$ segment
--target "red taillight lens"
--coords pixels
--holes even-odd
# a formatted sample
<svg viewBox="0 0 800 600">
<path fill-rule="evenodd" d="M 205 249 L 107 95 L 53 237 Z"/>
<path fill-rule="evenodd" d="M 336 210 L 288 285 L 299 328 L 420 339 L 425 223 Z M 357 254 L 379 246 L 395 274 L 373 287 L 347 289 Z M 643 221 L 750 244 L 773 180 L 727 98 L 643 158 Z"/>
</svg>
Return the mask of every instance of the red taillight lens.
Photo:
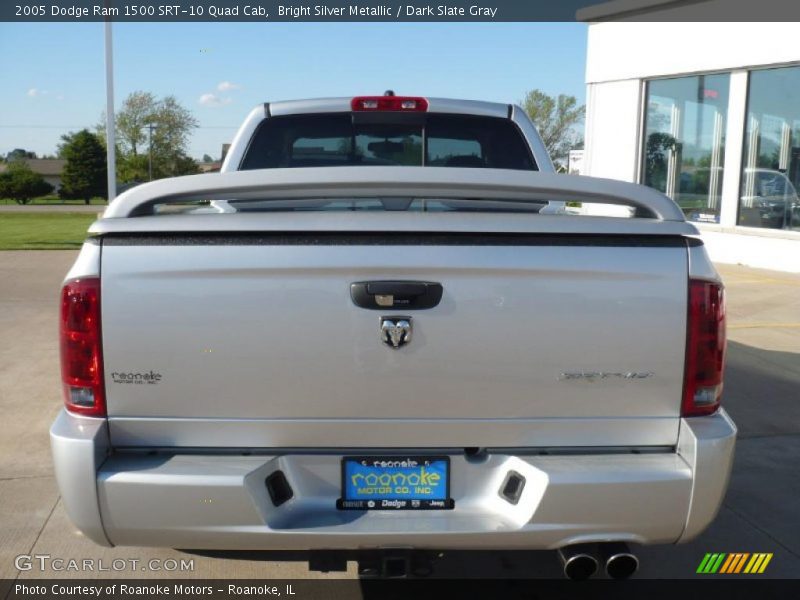
<svg viewBox="0 0 800 600">
<path fill-rule="evenodd" d="M 62 379 L 66 406 L 69 411 L 85 415 L 103 417 L 107 415 L 104 394 L 100 320 L 100 278 L 83 278 L 67 282 L 62 289 L 60 319 L 60 338 Z"/>
<path fill-rule="evenodd" d="M 684 380 L 684 392 L 682 408 L 682 415 L 687 417 L 713 414 L 719 407 L 722 393 L 726 346 L 725 303 L 723 286 L 717 283 L 695 280 L 690 280 L 689 284 L 686 362 Z"/>
<path fill-rule="evenodd" d="M 425 112 L 428 108 L 428 103 L 425 98 L 417 97 L 385 96 L 362 96 L 351 99 L 351 111 L 387 111 L 410 112 Z"/>
</svg>

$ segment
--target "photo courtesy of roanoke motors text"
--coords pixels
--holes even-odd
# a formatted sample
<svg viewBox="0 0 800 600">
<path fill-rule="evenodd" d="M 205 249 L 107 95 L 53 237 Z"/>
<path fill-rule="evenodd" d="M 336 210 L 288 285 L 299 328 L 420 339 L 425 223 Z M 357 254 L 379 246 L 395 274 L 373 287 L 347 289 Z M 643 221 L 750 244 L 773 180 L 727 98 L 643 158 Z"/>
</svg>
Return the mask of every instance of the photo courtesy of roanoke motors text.
<svg viewBox="0 0 800 600">
<path fill-rule="evenodd" d="M 135 597 L 348 599 L 439 598 L 800 598 L 800 129 L 800 4 L 779 0 L 540 0 L 404 1 L 291 0 L 39 0 L 0 4 L 0 327 L 0 403 L 5 415 L 0 444 L 0 600 Z"/>
</svg>

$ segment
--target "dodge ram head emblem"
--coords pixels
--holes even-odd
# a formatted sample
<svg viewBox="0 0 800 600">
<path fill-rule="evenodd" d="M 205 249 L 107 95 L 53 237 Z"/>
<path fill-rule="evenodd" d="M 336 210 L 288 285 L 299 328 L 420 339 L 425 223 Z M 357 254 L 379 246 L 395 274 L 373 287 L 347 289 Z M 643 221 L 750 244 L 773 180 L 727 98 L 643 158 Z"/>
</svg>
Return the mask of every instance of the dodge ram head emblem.
<svg viewBox="0 0 800 600">
<path fill-rule="evenodd" d="M 395 317 L 380 317 L 380 338 L 383 343 L 391 347 L 396 349 L 410 342 L 412 330 L 411 317 L 401 316 Z"/>
</svg>

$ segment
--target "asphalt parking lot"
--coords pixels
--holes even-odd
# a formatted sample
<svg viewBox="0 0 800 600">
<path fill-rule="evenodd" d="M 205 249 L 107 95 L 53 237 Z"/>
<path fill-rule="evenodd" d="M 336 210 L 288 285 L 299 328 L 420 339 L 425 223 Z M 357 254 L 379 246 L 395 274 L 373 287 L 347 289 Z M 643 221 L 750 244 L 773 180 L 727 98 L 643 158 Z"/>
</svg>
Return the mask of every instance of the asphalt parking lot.
<svg viewBox="0 0 800 600">
<path fill-rule="evenodd" d="M 115 558 L 147 560 L 173 558 L 194 559 L 194 571 L 178 573 L 182 578 L 295 578 L 321 575 L 309 573 L 301 555 L 274 553 L 199 555 L 168 549 L 102 548 L 83 538 L 69 522 L 61 504 L 51 468 L 47 429 L 61 407 L 56 314 L 59 283 L 76 256 L 74 251 L 0 252 L 0 406 L 3 416 L 0 455 L 0 579 L 55 577 L 175 577 L 177 573 L 129 570 L 118 572 L 57 572 L 35 568 L 21 571 L 15 567 L 15 557 L 22 554 L 111 561 Z M 691 578 L 705 552 L 774 552 L 774 557 L 764 577 L 800 578 L 800 343 L 800 276 L 722 265 L 720 269 L 728 288 L 730 339 L 724 405 L 739 426 L 740 436 L 729 492 L 717 520 L 700 538 L 686 545 L 643 548 L 640 553 L 642 565 L 638 577 Z M 468 553 L 446 554 L 437 565 L 436 575 L 462 577 L 560 577 L 560 569 L 551 551 L 501 554 Z M 355 564 L 350 563 L 346 572 L 322 576 L 355 578 Z"/>
</svg>

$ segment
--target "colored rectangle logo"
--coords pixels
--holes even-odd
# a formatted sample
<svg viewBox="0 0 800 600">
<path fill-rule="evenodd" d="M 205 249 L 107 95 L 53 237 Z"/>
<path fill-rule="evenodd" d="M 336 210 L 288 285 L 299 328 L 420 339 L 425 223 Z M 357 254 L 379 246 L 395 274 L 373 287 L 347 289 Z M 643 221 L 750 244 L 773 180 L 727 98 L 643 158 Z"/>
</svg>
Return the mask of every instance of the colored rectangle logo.
<svg viewBox="0 0 800 600">
<path fill-rule="evenodd" d="M 697 568 L 696 573 L 701 574 L 760 574 L 765 572 L 767 566 L 772 559 L 774 553 L 748 553 L 740 552 L 738 553 L 706 553 Z"/>
</svg>

